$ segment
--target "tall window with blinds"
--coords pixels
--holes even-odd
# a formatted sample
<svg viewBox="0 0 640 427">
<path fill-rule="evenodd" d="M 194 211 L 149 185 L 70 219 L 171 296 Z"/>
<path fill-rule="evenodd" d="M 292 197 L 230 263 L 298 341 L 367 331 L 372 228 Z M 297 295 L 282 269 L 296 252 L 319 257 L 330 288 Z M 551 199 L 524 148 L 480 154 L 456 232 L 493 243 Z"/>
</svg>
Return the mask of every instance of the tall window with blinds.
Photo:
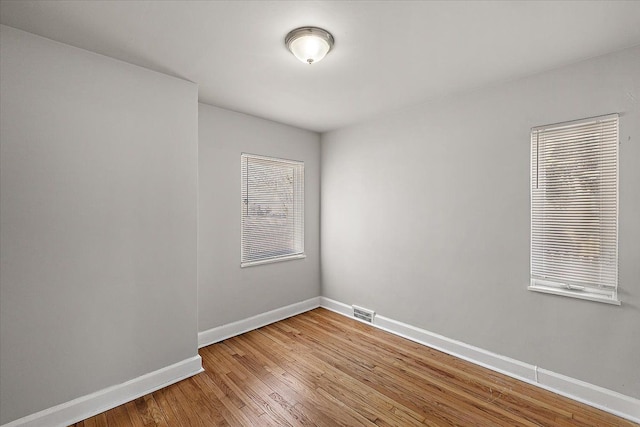
<svg viewBox="0 0 640 427">
<path fill-rule="evenodd" d="M 243 267 L 304 257 L 304 166 L 303 162 L 246 154 L 241 154 L 241 266 Z"/>
<path fill-rule="evenodd" d="M 618 268 L 617 249 L 618 223 L 618 114 L 534 128 L 531 133 L 531 279 L 530 290 L 616 304 L 620 304 L 617 296 Z"/>
</svg>

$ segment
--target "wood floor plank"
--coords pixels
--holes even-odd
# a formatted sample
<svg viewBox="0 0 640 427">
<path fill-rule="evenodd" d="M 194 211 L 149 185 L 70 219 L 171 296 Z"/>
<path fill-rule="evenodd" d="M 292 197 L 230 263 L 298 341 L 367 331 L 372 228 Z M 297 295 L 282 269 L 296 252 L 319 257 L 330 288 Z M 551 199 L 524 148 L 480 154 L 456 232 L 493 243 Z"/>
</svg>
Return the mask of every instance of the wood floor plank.
<svg viewBox="0 0 640 427">
<path fill-rule="evenodd" d="M 291 358 L 286 362 L 282 371 L 282 379 L 289 384 L 292 388 L 303 387 L 302 393 L 305 386 L 311 389 L 327 391 L 331 397 L 325 395 L 315 394 L 312 401 L 316 403 L 320 400 L 324 400 L 324 408 L 328 415 L 334 412 L 333 405 L 334 397 L 337 393 L 346 397 L 343 402 L 348 404 L 349 411 L 354 419 L 346 423 L 351 425 L 358 420 L 358 415 L 354 416 L 353 411 L 354 407 L 359 406 L 364 407 L 363 403 L 358 403 L 357 389 L 353 388 L 349 389 L 348 385 L 353 381 L 348 378 L 342 378 L 332 384 L 327 379 L 328 373 L 326 367 L 322 367 L 322 362 L 314 358 L 310 353 L 306 353 L 303 357 Z M 374 414 L 369 412 L 365 417 L 370 421 L 380 425 L 387 421 L 384 413 Z M 251 334 L 244 338 L 249 339 L 253 338 L 259 340 L 259 335 Z M 277 352 L 280 346 L 270 348 L 272 352 Z M 278 352 L 278 355 L 285 354 Z M 394 405 L 387 405 L 390 408 Z"/>
<path fill-rule="evenodd" d="M 466 400 L 481 411 L 488 410 L 490 405 L 496 407 L 492 410 L 504 416 L 503 421 L 509 422 L 512 415 L 517 415 L 525 425 L 537 425 L 537 422 L 552 421 L 553 415 L 538 414 L 528 411 L 526 406 L 516 407 L 497 405 L 493 402 L 502 402 L 493 397 L 492 392 L 488 386 L 486 392 L 491 394 L 485 396 L 485 391 L 481 384 L 471 381 L 464 374 L 462 380 L 454 376 L 429 373 L 429 369 L 422 369 L 427 366 L 414 366 L 405 359 L 399 360 L 393 354 L 395 350 L 388 349 L 381 343 L 362 345 L 366 337 L 360 336 L 358 342 L 359 349 L 365 350 L 364 357 L 371 357 L 376 354 L 386 365 L 374 369 L 388 370 L 388 375 L 392 376 L 398 372 L 390 372 L 399 369 L 403 372 L 409 373 L 417 379 L 429 381 L 440 389 L 453 393 Z M 342 344 L 348 345 L 352 342 L 348 340 Z M 565 416 L 570 416 L 570 413 L 565 413 Z M 505 414 L 506 410 L 510 414 Z"/>
<path fill-rule="evenodd" d="M 207 375 L 199 375 L 194 377 L 194 381 L 203 394 L 205 399 L 216 405 L 216 409 L 224 418 L 228 425 L 251 425 L 251 420 L 229 399 L 226 396 Z"/>
<path fill-rule="evenodd" d="M 321 411 L 316 408 L 317 399 L 312 400 L 306 390 L 298 387 L 290 382 L 290 377 L 286 377 L 284 369 L 277 363 L 283 360 L 274 354 L 278 349 L 272 345 L 261 347 L 257 340 L 263 335 L 259 332 L 255 331 L 244 335 L 236 340 L 236 345 L 244 351 L 245 357 L 252 357 L 252 363 L 248 365 L 256 376 L 274 391 L 273 398 L 294 417 L 304 425 L 331 426 L 336 424 Z"/>
<path fill-rule="evenodd" d="M 367 402 L 380 410 L 376 417 L 380 419 L 379 424 L 383 421 L 389 423 L 394 420 L 386 418 L 385 411 L 388 411 L 391 418 L 396 418 L 398 422 L 403 419 L 402 414 L 394 412 L 394 402 L 381 399 L 361 387 L 354 381 L 340 377 L 331 371 L 330 367 L 326 366 L 314 371 L 313 367 L 320 367 L 322 362 L 307 355 L 282 365 L 287 369 L 280 368 L 278 372 L 284 384 L 304 392 L 305 378 L 314 377 L 313 388 L 319 387 L 328 391 L 332 390 L 336 393 L 341 393 L 345 395 L 356 404 L 363 405 Z M 260 348 L 267 339 L 262 333 L 248 334 L 244 339 L 248 339 L 255 348 Z M 282 359 L 283 351 L 277 347 L 270 347 L 272 356 Z M 421 423 L 404 421 L 403 425 L 422 425 Z M 298 379 L 299 370 L 295 368 L 304 368 L 304 374 Z M 276 370 L 277 366 L 272 367 Z"/>
<path fill-rule="evenodd" d="M 428 359 L 423 359 L 419 353 L 425 353 L 425 347 L 417 344 L 412 344 L 418 347 L 418 352 L 407 352 L 400 358 L 403 369 L 415 376 L 429 375 L 434 374 L 449 383 L 455 384 L 472 395 L 482 398 L 480 391 L 484 390 L 492 394 L 491 384 L 499 383 L 501 399 L 494 399 L 488 396 L 490 400 L 500 406 L 509 401 L 512 407 L 504 406 L 513 411 L 522 413 L 525 417 L 542 418 L 551 423 L 559 417 L 572 418 L 572 410 L 578 403 L 552 393 L 545 393 L 541 395 L 553 399 L 550 404 L 542 400 L 517 391 L 513 386 L 522 385 L 527 387 L 527 392 L 531 395 L 531 386 L 507 377 L 501 376 L 509 382 L 494 377 L 501 375 L 486 369 L 436 351 L 431 349 Z M 358 337 L 358 342 L 365 342 L 371 338 L 370 352 L 383 355 L 386 350 L 396 354 L 403 352 L 395 344 L 389 348 L 388 344 L 398 343 L 403 344 L 406 340 L 393 336 L 381 331 L 371 331 L 369 327 L 360 323 L 352 324 L 346 324 L 340 321 L 343 317 L 332 312 L 328 317 L 338 317 L 336 325 L 342 330 L 352 328 L 361 331 L 363 327 L 365 332 Z M 384 335 L 383 339 L 376 340 L 375 336 L 380 333 Z M 327 317 L 323 317 L 323 327 L 327 327 Z M 531 403 L 535 408 L 535 412 L 527 410 Z M 595 418 L 603 420 L 598 414 L 594 414 Z M 462 368 L 455 368 L 459 364 L 463 364 Z M 506 389 L 510 392 L 502 394 Z"/>
<path fill-rule="evenodd" d="M 190 406 L 184 406 L 180 397 L 179 382 L 169 387 L 164 388 L 152 394 L 161 407 L 169 425 L 174 425 L 182 427 L 186 427 L 194 425 L 200 425 L 201 423 L 198 419 L 193 417 Z"/>
<path fill-rule="evenodd" d="M 131 401 L 124 404 L 124 406 L 131 422 L 131 425 L 139 427 L 143 427 L 146 425 L 136 405 L 136 401 Z"/>
<path fill-rule="evenodd" d="M 244 415 L 252 421 L 252 425 L 261 425 L 270 426 L 276 424 L 265 412 L 260 405 L 253 401 L 244 391 L 241 384 L 236 383 L 229 375 L 233 373 L 231 369 L 233 365 L 227 366 L 227 361 L 221 357 L 220 352 L 213 352 L 208 355 L 207 360 L 213 360 L 215 363 L 215 367 L 211 369 L 211 373 L 207 372 L 207 376 L 213 379 L 216 385 L 220 383 L 219 388 L 226 391 L 226 396 L 232 398 L 235 405 L 241 410 Z M 216 372 L 217 368 L 222 372 L 219 376 Z M 241 372 L 240 377 L 246 379 Z M 208 368 L 205 363 L 205 370 Z M 222 349 L 221 345 L 218 350 Z"/>
<path fill-rule="evenodd" d="M 129 427 L 134 425 L 128 414 L 127 410 L 124 404 L 112 409 L 112 410 L 106 412 L 106 416 L 107 422 L 110 427 Z"/>
<path fill-rule="evenodd" d="M 189 406 L 205 426 L 228 426 L 229 424 L 222 414 L 220 409 L 224 406 L 216 399 L 209 399 L 196 384 L 194 377 L 187 380 L 179 382 L 178 385 L 184 399 L 188 402 Z"/>
<path fill-rule="evenodd" d="M 317 357 L 348 375 L 358 378 L 362 383 L 372 382 L 378 390 L 393 397 L 396 401 L 403 401 L 405 405 L 411 404 L 404 396 L 411 396 L 411 399 L 424 414 L 428 418 L 446 420 L 455 423 L 469 423 L 473 418 L 474 414 L 484 413 L 484 417 L 495 425 L 509 426 L 516 425 L 524 425 L 521 423 L 513 423 L 517 420 L 501 419 L 494 414 L 475 407 L 465 399 L 452 399 L 447 390 L 443 389 L 432 383 L 425 383 L 427 393 L 422 394 L 413 385 L 414 378 L 407 376 L 403 382 L 397 380 L 396 375 L 390 375 L 382 367 L 383 361 L 378 358 L 369 358 L 358 349 L 339 339 L 334 333 L 328 340 L 316 329 L 308 327 L 305 334 L 310 340 L 310 344 L 322 348 Z M 287 319 L 296 323 L 299 319 Z M 433 408 L 439 409 L 434 413 Z"/>
<path fill-rule="evenodd" d="M 142 416 L 145 421 L 145 425 L 155 425 L 159 427 L 169 427 L 165 417 L 163 413 L 152 394 L 148 394 L 136 400 L 136 405 Z"/>
<path fill-rule="evenodd" d="M 171 402 L 168 396 L 170 392 L 171 387 L 167 387 L 154 392 L 150 395 L 156 403 L 164 418 L 169 426 L 174 426 L 181 427 L 185 425 L 181 420 L 180 414 L 175 411 Z"/>
<path fill-rule="evenodd" d="M 97 427 L 108 427 L 107 412 L 110 412 L 108 411 L 103 413 L 99 414 L 94 417 L 95 421 Z M 115 407 L 114 410 L 116 409 Z"/>
<path fill-rule="evenodd" d="M 404 420 L 401 425 L 424 425 L 425 418 L 419 414 L 399 405 L 398 402 L 392 400 L 370 388 L 363 388 L 359 382 L 350 377 L 345 377 L 343 372 L 338 370 L 309 354 L 305 356 L 289 362 L 285 365 L 286 369 L 282 374 L 286 377 L 300 378 L 299 383 L 306 387 L 305 378 L 314 378 L 314 382 L 311 386 L 315 388 L 319 387 L 326 390 L 333 387 L 337 387 L 351 399 L 356 399 L 374 406 L 384 418 L 384 410 L 394 414 L 399 421 Z M 295 388 L 296 383 L 290 385 Z"/>
<path fill-rule="evenodd" d="M 619 427 L 640 425 L 391 334 L 323 309 L 316 309 L 201 349 L 204 372 L 76 424 L 85 427 L 152 426 L 323 426 L 500 426 Z"/>
</svg>

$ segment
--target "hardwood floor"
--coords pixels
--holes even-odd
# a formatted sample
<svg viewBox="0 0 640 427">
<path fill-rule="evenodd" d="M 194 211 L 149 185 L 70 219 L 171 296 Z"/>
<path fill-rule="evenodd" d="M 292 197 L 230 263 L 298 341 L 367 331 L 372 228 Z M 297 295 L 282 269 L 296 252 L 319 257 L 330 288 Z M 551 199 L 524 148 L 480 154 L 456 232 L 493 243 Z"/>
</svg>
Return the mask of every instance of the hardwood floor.
<svg viewBox="0 0 640 427">
<path fill-rule="evenodd" d="M 75 426 L 311 426 L 449 426 L 632 426 L 636 424 L 412 342 L 320 308 L 201 349 L 205 372 L 78 423 Z"/>
</svg>

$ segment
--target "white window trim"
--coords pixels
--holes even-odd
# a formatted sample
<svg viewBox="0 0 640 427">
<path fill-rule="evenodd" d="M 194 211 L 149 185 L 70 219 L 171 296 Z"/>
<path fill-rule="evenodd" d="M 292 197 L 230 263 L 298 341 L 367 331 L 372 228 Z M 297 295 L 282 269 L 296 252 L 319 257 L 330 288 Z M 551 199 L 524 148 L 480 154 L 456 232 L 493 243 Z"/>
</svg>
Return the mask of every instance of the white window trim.
<svg viewBox="0 0 640 427">
<path fill-rule="evenodd" d="M 565 296 L 579 299 L 621 306 L 621 302 L 618 296 L 617 283 L 615 289 L 611 292 L 607 292 L 599 293 L 597 289 L 545 280 L 537 279 L 531 277 L 531 281 L 527 289 L 531 291 L 555 295 Z M 606 115 L 559 123 L 535 127 L 531 128 L 531 132 L 571 125 L 577 125 L 590 122 L 614 119 L 619 119 L 619 114 L 614 113 Z M 618 123 L 616 139 L 618 146 L 616 153 L 616 234 L 616 259 L 617 255 L 619 238 L 619 151 L 619 121 Z M 530 209 L 533 218 L 533 191 L 530 190 Z M 533 254 L 530 247 L 530 265 L 533 266 Z M 533 240 L 533 226 L 531 226 L 530 245 Z M 533 163 L 533 150 L 531 150 L 530 167 Z M 534 177 L 531 175 L 530 189 L 532 189 Z"/>
<path fill-rule="evenodd" d="M 618 298 L 616 289 L 611 297 L 608 295 L 596 293 L 590 289 L 571 285 L 564 287 L 565 285 L 558 284 L 554 282 L 544 281 L 537 279 L 531 279 L 531 283 L 527 289 L 532 291 L 549 294 L 572 297 L 574 298 L 610 304 L 620 306 L 621 302 Z"/>
<path fill-rule="evenodd" d="M 270 258 L 266 258 L 261 260 L 246 262 L 241 262 L 241 267 L 248 267 L 266 264 L 281 262 L 293 260 L 306 258 L 306 253 L 300 253 L 302 254 L 297 254 L 279 257 Z"/>
</svg>

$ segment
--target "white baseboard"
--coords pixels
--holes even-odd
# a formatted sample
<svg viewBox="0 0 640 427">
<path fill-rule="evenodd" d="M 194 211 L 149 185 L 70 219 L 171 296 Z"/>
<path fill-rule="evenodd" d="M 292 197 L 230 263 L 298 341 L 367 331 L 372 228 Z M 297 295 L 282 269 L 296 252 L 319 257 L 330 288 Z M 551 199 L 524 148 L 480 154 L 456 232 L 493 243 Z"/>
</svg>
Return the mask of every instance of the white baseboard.
<svg viewBox="0 0 640 427">
<path fill-rule="evenodd" d="M 234 322 L 204 331 L 198 333 L 198 344 L 199 348 L 216 343 L 221 341 L 261 327 L 292 316 L 311 310 L 320 306 L 320 297 L 316 297 L 296 303 Z"/>
<path fill-rule="evenodd" d="M 203 371 L 201 357 L 198 355 L 117 385 L 112 386 L 90 394 L 27 416 L 3 425 L 1 427 L 40 427 L 67 426 L 93 416 L 194 375 Z"/>
<path fill-rule="evenodd" d="M 458 341 L 376 314 L 372 325 L 378 328 L 484 367 L 575 400 L 640 424 L 640 400 L 622 394 L 614 391 L 544 369 Z M 354 319 L 351 306 L 325 297 L 320 297 L 320 306 L 337 313 Z"/>
<path fill-rule="evenodd" d="M 629 420 L 640 423 L 640 400 L 588 383 L 547 370 L 458 341 L 376 314 L 372 326 L 509 376 L 608 412 Z M 5 424 L 0 427 L 35 427 L 66 426 L 90 417 L 196 374 L 203 371 L 201 357 L 198 355 L 134 379 L 67 402 Z M 353 319 L 351 306 L 325 297 L 317 297 L 198 333 L 199 347 L 203 347 L 289 317 L 320 307 L 330 310 Z"/>
</svg>

